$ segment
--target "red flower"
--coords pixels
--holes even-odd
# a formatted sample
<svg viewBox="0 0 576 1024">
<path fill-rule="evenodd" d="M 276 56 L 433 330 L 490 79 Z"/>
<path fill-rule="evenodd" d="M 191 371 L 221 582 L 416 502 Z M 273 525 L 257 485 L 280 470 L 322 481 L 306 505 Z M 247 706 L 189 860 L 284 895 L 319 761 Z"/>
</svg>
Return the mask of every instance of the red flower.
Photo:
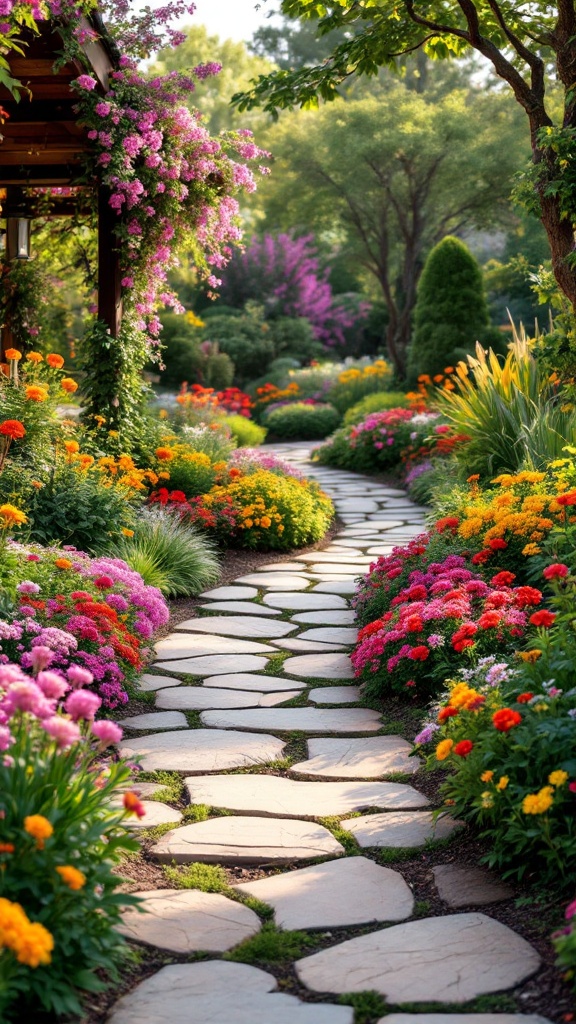
<svg viewBox="0 0 576 1024">
<path fill-rule="evenodd" d="M 516 605 L 520 608 L 537 605 L 542 601 L 542 592 L 535 588 L 528 586 L 519 586 L 514 593 L 515 601 Z"/>
<path fill-rule="evenodd" d="M 502 571 L 494 576 L 490 581 L 492 585 L 496 587 L 507 586 L 511 585 L 516 578 L 516 574 L 506 571 Z"/>
<path fill-rule="evenodd" d="M 409 656 L 410 659 L 416 661 L 425 661 L 428 657 L 430 652 L 428 648 L 424 645 L 420 645 L 415 647 L 410 651 Z"/>
<path fill-rule="evenodd" d="M 113 580 L 108 576 L 104 575 L 99 577 L 94 580 L 94 584 L 98 589 L 105 590 L 112 588 L 114 584 Z"/>
<path fill-rule="evenodd" d="M 405 619 L 404 624 L 407 632 L 420 632 L 423 628 L 423 622 L 419 615 L 414 614 L 409 616 Z"/>
<path fill-rule="evenodd" d="M 468 756 L 472 750 L 474 745 L 471 740 L 465 739 L 460 741 L 455 745 L 453 749 L 453 753 L 459 756 L 464 757 Z"/>
<path fill-rule="evenodd" d="M 441 723 L 450 718 L 459 714 L 458 709 L 449 705 L 440 709 L 437 720 Z"/>
<path fill-rule="evenodd" d="M 25 436 L 26 431 L 22 423 L 19 420 L 9 419 L 3 422 L 0 426 L 0 434 L 8 437 L 13 440 L 20 439 Z"/>
<path fill-rule="evenodd" d="M 556 614 L 545 610 L 541 610 L 532 614 L 529 619 L 530 623 L 538 627 L 541 626 L 545 628 L 551 627 L 556 618 Z"/>
<path fill-rule="evenodd" d="M 496 610 L 491 610 L 483 613 L 478 620 L 478 626 L 482 629 L 495 628 L 501 623 L 501 616 Z"/>
<path fill-rule="evenodd" d="M 507 732 L 511 729 L 519 724 L 522 720 L 520 713 L 508 708 L 503 708 L 494 713 L 492 717 L 493 724 L 498 731 Z"/>
<path fill-rule="evenodd" d="M 489 541 L 489 546 L 492 551 L 503 550 L 507 548 L 507 542 L 500 538 L 495 538 Z"/>
<path fill-rule="evenodd" d="M 435 525 L 436 532 L 443 533 L 447 530 L 450 530 L 454 534 L 459 525 L 459 519 L 456 517 L 445 517 L 438 520 Z"/>
<path fill-rule="evenodd" d="M 559 563 L 553 563 L 543 570 L 543 577 L 548 580 L 565 578 L 569 573 L 569 568 L 565 564 Z"/>
<path fill-rule="evenodd" d="M 576 505 L 576 491 L 572 491 L 564 495 L 561 495 L 556 498 L 557 503 L 562 506 L 569 506 Z"/>
<path fill-rule="evenodd" d="M 473 646 L 474 642 L 472 638 L 474 637 L 477 631 L 477 626 L 472 623 L 463 623 L 453 635 L 451 640 L 454 650 L 459 653 L 467 647 Z"/>
<path fill-rule="evenodd" d="M 129 791 L 124 794 L 123 803 L 125 810 L 129 813 L 133 813 L 139 818 L 145 817 L 146 811 L 144 807 L 138 798 L 135 793 Z"/>
<path fill-rule="evenodd" d="M 573 793 L 576 793 L 576 781 L 571 781 L 568 785 L 568 790 Z"/>
<path fill-rule="evenodd" d="M 530 692 L 524 692 L 517 697 L 517 703 L 525 704 L 529 702 L 533 698 L 534 694 Z"/>
<path fill-rule="evenodd" d="M 477 553 L 473 556 L 471 560 L 472 564 L 484 564 L 491 557 L 492 553 L 490 549 L 486 549 Z"/>
</svg>

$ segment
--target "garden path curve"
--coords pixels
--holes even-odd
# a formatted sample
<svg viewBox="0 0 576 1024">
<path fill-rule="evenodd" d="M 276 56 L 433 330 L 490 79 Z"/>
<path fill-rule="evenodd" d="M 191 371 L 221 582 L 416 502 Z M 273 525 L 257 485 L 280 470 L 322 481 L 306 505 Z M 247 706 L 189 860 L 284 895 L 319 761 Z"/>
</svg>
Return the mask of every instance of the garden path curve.
<svg viewBox="0 0 576 1024">
<path fill-rule="evenodd" d="M 157 646 L 157 662 L 141 684 L 143 690 L 156 692 L 156 711 L 124 720 L 123 754 L 139 758 L 143 769 L 181 772 L 190 804 L 209 808 L 209 815 L 185 814 L 150 798 L 142 827 L 162 826 L 152 852 L 159 862 L 265 867 L 262 876 L 237 885 L 227 895 L 190 889 L 163 889 L 142 893 L 148 914 L 125 913 L 124 928 L 129 938 L 172 954 L 171 962 L 120 999 L 110 1012 L 110 1024 L 339 1024 L 354 1024 L 354 1008 L 339 1002 L 339 995 L 376 991 L 391 1010 L 381 1024 L 548 1024 L 540 1017 L 498 1011 L 494 994 L 513 990 L 539 968 L 539 955 L 524 939 L 480 908 L 511 896 L 507 889 L 474 868 L 437 867 L 437 885 L 444 906 L 441 916 L 421 916 L 401 871 L 385 866 L 382 851 L 422 847 L 432 839 L 448 838 L 460 825 L 446 817 L 435 823 L 425 797 L 409 783 L 418 766 L 405 739 L 389 733 L 378 711 L 362 706 L 348 654 L 356 635 L 350 603 L 356 578 L 376 556 L 422 532 L 424 512 L 401 490 L 360 475 L 310 464 L 309 445 L 276 445 L 275 452 L 316 478 L 334 501 L 343 527 L 324 549 L 295 556 L 291 562 L 273 562 L 205 594 L 201 617 L 186 621 Z M 263 903 L 280 930 L 304 932 L 309 952 L 294 963 L 289 984 L 252 965 L 225 958 L 227 952 L 261 934 Z M 141 797 L 153 796 L 156 786 L 143 783 Z"/>
</svg>

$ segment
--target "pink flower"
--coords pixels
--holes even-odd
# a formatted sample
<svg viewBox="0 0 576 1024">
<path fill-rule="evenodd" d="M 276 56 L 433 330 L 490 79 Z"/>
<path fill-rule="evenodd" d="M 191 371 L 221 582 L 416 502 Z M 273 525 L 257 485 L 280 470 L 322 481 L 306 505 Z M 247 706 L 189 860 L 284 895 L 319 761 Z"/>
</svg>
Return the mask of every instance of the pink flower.
<svg viewBox="0 0 576 1024">
<path fill-rule="evenodd" d="M 7 726 L 0 726 L 0 751 L 4 752 L 13 744 L 14 740 L 12 736 L 10 731 Z"/>
<path fill-rule="evenodd" d="M 60 715 L 55 715 L 54 717 L 47 719 L 42 723 L 42 727 L 48 734 L 54 738 L 59 749 L 63 749 L 71 746 L 80 740 L 81 736 L 80 730 L 77 724 Z"/>
<path fill-rule="evenodd" d="M 78 85 L 79 87 L 88 91 L 92 91 L 96 87 L 97 83 L 96 79 L 89 75 L 85 74 L 80 76 L 76 79 L 74 84 Z"/>
<path fill-rule="evenodd" d="M 70 715 L 75 722 L 79 719 L 93 719 L 102 702 L 100 697 L 88 690 L 78 689 L 71 692 L 67 698 L 64 707 L 66 712 Z"/>
<path fill-rule="evenodd" d="M 71 665 L 67 670 L 66 675 L 72 687 L 76 688 L 89 685 L 93 682 L 93 676 L 91 672 L 86 669 L 76 665 Z"/>
<path fill-rule="evenodd" d="M 99 739 L 103 746 L 119 743 L 122 738 L 123 732 L 118 725 L 108 720 L 100 720 L 92 724 L 91 730 L 94 735 Z"/>
<path fill-rule="evenodd" d="M 53 659 L 54 655 L 52 651 L 46 646 L 39 645 L 30 650 L 30 656 L 31 666 L 34 673 L 37 673 L 49 666 Z"/>
<path fill-rule="evenodd" d="M 39 585 L 31 581 L 24 581 L 17 585 L 16 589 L 19 593 L 24 594 L 38 594 L 41 589 Z"/>
<path fill-rule="evenodd" d="M 60 699 L 70 688 L 68 683 L 59 675 L 55 672 L 40 671 L 38 675 L 36 681 L 42 690 L 45 696 L 51 699 Z"/>
<path fill-rule="evenodd" d="M 565 564 L 559 563 L 554 563 L 544 568 L 542 575 L 547 580 L 564 578 L 569 575 L 569 568 Z"/>
<path fill-rule="evenodd" d="M 571 918 L 576 915 L 576 899 L 570 903 L 566 908 L 565 913 L 565 917 L 568 921 Z"/>
</svg>

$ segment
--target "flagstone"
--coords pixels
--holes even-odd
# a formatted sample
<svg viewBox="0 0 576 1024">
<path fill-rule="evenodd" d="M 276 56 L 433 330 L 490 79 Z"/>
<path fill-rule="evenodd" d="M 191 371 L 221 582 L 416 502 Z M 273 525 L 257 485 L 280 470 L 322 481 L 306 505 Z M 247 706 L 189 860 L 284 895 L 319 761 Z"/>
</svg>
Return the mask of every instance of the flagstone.
<svg viewBox="0 0 576 1024">
<path fill-rule="evenodd" d="M 140 691 L 147 692 L 157 690 L 162 688 L 180 685 L 180 680 L 165 676 L 146 673 L 138 679 L 135 685 Z"/>
<path fill-rule="evenodd" d="M 280 610 L 266 607 L 258 603 L 254 603 L 249 601 L 215 601 L 210 604 L 204 604 L 200 606 L 201 609 L 210 613 L 217 612 L 228 612 L 237 615 L 275 616 L 280 614 Z"/>
<path fill-rule="evenodd" d="M 257 864 L 289 864 L 297 860 L 306 860 L 318 857 L 343 855 L 344 850 L 329 830 L 314 822 L 284 818 L 226 815 L 186 825 L 166 833 L 152 849 L 153 856 L 162 863 L 169 863 L 173 860 L 177 863 L 201 862 L 236 865 Z"/>
<path fill-rule="evenodd" d="M 337 544 L 330 545 L 323 549 L 325 553 L 332 555 L 348 555 L 352 557 L 362 557 L 363 552 L 359 547 L 350 545 L 351 546 L 342 545 L 339 543 Z"/>
<path fill-rule="evenodd" d="M 412 915 L 414 898 L 408 885 L 397 871 L 376 864 L 366 858 L 358 856 L 327 862 L 249 882 L 235 885 L 236 889 L 274 907 L 276 925 L 285 929 L 319 929 L 360 925 L 378 921 L 400 921 Z"/>
<path fill-rule="evenodd" d="M 189 954 L 201 951 L 214 952 L 224 952 L 256 934 L 260 929 L 260 921 L 257 915 L 247 907 L 220 894 L 194 890 L 163 889 L 134 893 L 141 901 L 140 906 L 144 913 L 133 907 L 123 912 L 119 931 L 133 941 L 178 954 Z"/>
<path fill-rule="evenodd" d="M 368 498 L 361 498 L 354 496 L 355 497 L 346 498 L 337 500 L 339 508 L 345 510 L 349 510 L 355 513 L 361 512 L 366 513 L 376 512 L 378 508 L 377 502 Z"/>
<path fill-rule="evenodd" d="M 203 773 L 262 764 L 281 759 L 285 745 L 283 741 L 271 735 L 203 729 L 186 730 L 151 734 L 145 737 L 129 738 L 123 741 L 119 747 L 120 755 L 131 760 L 137 760 L 144 771 L 166 770 Z"/>
<path fill-rule="evenodd" d="M 348 609 L 348 604 L 344 599 L 335 595 L 327 594 L 323 596 L 313 593 L 272 593 L 263 596 L 264 605 L 269 606 L 276 610 L 287 610 L 294 611 Z"/>
<path fill-rule="evenodd" d="M 304 590 L 309 586 L 310 582 L 309 578 L 300 574 L 276 572 L 266 572 L 262 573 L 251 573 L 239 578 L 239 581 L 249 583 L 261 588 L 296 591 L 300 590 Z"/>
<path fill-rule="evenodd" d="M 173 633 L 166 638 L 158 642 L 155 649 L 158 657 L 164 659 L 176 659 L 189 657 L 222 654 L 230 654 L 237 655 L 248 654 L 273 653 L 273 649 L 266 645 L 234 637 L 225 637 L 214 635 L 209 636 L 181 633 Z"/>
<path fill-rule="evenodd" d="M 355 622 L 355 612 L 350 609 L 345 610 L 310 611 L 297 613 L 291 616 L 291 621 L 306 624 L 321 624 L 327 626 L 338 626 L 351 624 Z"/>
<path fill-rule="evenodd" d="M 171 690 L 163 690 L 158 694 L 156 704 L 160 708 L 187 710 L 226 709 L 259 707 L 264 697 L 264 692 L 235 690 L 236 689 L 198 686 L 182 686 Z"/>
<path fill-rule="evenodd" d="M 194 776 L 184 781 L 192 804 L 203 804 L 232 811 L 237 814 L 295 818 L 317 818 L 351 813 L 367 808 L 419 808 L 428 804 L 428 799 L 406 784 L 382 782 L 301 782 L 273 775 L 254 774 Z"/>
<path fill-rule="evenodd" d="M 258 690 L 264 692 L 276 692 L 282 690 L 292 690 L 297 692 L 305 688 L 306 684 L 295 680 L 288 680 L 277 676 L 259 675 L 252 673 L 239 672 L 205 678 L 201 685 L 206 687 L 229 688 L 235 690 Z"/>
<path fill-rule="evenodd" d="M 302 691 L 298 690 L 293 690 L 280 693 L 271 693 L 263 694 L 260 701 L 260 707 L 272 707 L 281 704 L 300 696 Z"/>
<path fill-rule="evenodd" d="M 289 768 L 291 772 L 314 777 L 333 778 L 378 778 L 387 774 L 399 772 L 408 773 L 415 773 L 421 765 L 418 758 L 409 756 L 413 746 L 398 736 L 378 736 L 352 739 L 327 737 L 312 738 L 308 740 L 309 759 L 296 764 Z"/>
<path fill-rule="evenodd" d="M 461 824 L 446 814 L 435 821 L 431 811 L 420 811 L 412 814 L 397 812 L 369 815 L 351 819 L 341 824 L 352 833 L 361 847 L 400 848 L 414 848 L 422 846 L 429 840 L 448 838 Z"/>
<path fill-rule="evenodd" d="M 258 572 L 268 572 L 272 571 L 289 572 L 293 571 L 300 572 L 302 568 L 301 564 L 297 561 L 277 561 L 279 562 L 268 563 L 258 567 Z"/>
<path fill-rule="evenodd" d="M 168 711 L 164 712 L 151 712 L 129 717 L 118 721 L 118 725 L 125 729 L 135 730 L 174 729 L 185 728 L 187 725 L 186 717 L 178 711 Z M 164 705 L 158 704 L 161 708 Z"/>
<path fill-rule="evenodd" d="M 532 1015 L 500 1013 L 473 1013 L 455 1014 L 433 1013 L 417 1014 L 393 1013 L 381 1019 L 376 1024 L 552 1024 L 549 1020 L 537 1015 Z"/>
<path fill-rule="evenodd" d="M 217 600 L 246 600 L 254 598 L 258 596 L 258 591 L 255 587 L 230 584 L 231 585 L 222 586 L 203 592 L 199 597 L 206 598 Z"/>
<path fill-rule="evenodd" d="M 173 672 L 188 675 L 203 676 L 207 675 L 226 674 L 234 671 L 245 672 L 259 671 L 266 668 L 268 661 L 267 657 L 260 657 L 252 655 L 219 654 L 221 655 L 210 655 L 165 662 L 157 662 L 151 667 L 169 670 Z"/>
<path fill-rule="evenodd" d="M 273 976 L 249 965 L 219 960 L 210 960 L 189 964 L 177 964 L 166 966 L 139 984 L 119 999 L 112 1008 L 108 1024 L 192 1024 L 246 1024 L 263 1024 L 272 1021 L 276 1024 L 353 1024 L 353 1008 L 325 1003 L 303 1003 L 295 996 L 275 991 L 278 984 Z"/>
<path fill-rule="evenodd" d="M 159 825 L 170 824 L 177 824 L 181 821 L 183 816 L 181 812 L 160 801 L 150 800 L 143 799 L 142 803 L 145 813 L 142 818 L 132 815 L 126 819 L 125 824 L 126 828 L 137 830 L 151 828 Z"/>
<path fill-rule="evenodd" d="M 331 580 L 331 579 L 315 585 L 309 593 L 314 594 L 320 593 L 322 594 L 345 595 L 353 595 L 356 591 L 356 584 L 354 580 L 349 579 Z"/>
<path fill-rule="evenodd" d="M 221 615 L 212 615 L 201 618 L 194 618 L 183 621 L 176 626 L 176 630 L 207 633 L 213 636 L 238 637 L 268 638 L 281 637 L 293 631 L 296 627 L 288 622 L 267 619 L 253 614 L 249 616 Z M 255 653 L 251 649 L 248 653 Z M 254 613 L 258 608 L 253 608 Z"/>
<path fill-rule="evenodd" d="M 313 642 L 296 638 L 290 638 L 283 640 L 276 640 L 272 641 L 275 647 L 285 650 L 303 653 L 313 653 L 322 651 L 333 652 L 341 652 L 345 651 L 347 645 L 322 643 L 318 641 Z"/>
<path fill-rule="evenodd" d="M 311 572 L 322 577 L 329 575 L 344 576 L 350 575 L 357 576 L 362 572 L 366 572 L 371 560 L 364 561 L 361 565 L 358 560 L 354 560 L 349 563 L 345 563 L 333 561 L 328 561 L 324 562 L 319 560 L 309 566 Z"/>
<path fill-rule="evenodd" d="M 309 700 L 316 704 L 350 704 L 357 703 L 360 699 L 360 689 L 356 686 L 329 686 L 316 688 L 311 690 L 308 696 Z"/>
<path fill-rule="evenodd" d="M 349 733 L 376 731 L 382 727 L 379 712 L 364 708 L 322 709 L 309 707 L 291 708 L 223 710 L 206 711 L 201 713 L 202 725 L 218 729 L 243 729 L 291 731 Z"/>
<path fill-rule="evenodd" d="M 155 795 L 166 788 L 161 783 L 143 782 L 138 782 L 138 776 L 136 775 L 131 784 L 122 787 L 122 791 L 130 790 L 135 792 L 137 796 L 141 797 L 143 799 L 151 797 Z"/>
<path fill-rule="evenodd" d="M 308 629 L 299 634 L 299 639 L 329 643 L 344 644 L 352 644 L 357 640 L 358 632 L 357 628 L 338 626 L 340 627 L 324 627 Z"/>
<path fill-rule="evenodd" d="M 299 960 L 294 966 L 301 982 L 314 991 L 344 993 L 376 990 L 391 1003 L 418 1002 L 462 1003 L 480 996 L 512 988 L 535 972 L 540 964 L 540 957 L 532 946 L 508 927 L 481 913 L 466 913 L 407 922 L 352 939 Z"/>
<path fill-rule="evenodd" d="M 345 654 L 330 653 L 326 652 L 299 656 L 287 659 L 283 665 L 283 670 L 286 674 L 309 678 L 350 679 L 354 677 L 354 671 L 349 656 Z"/>
<path fill-rule="evenodd" d="M 434 879 L 440 898 L 451 908 L 455 909 L 463 907 L 488 904 L 511 899 L 515 891 L 496 876 L 484 869 L 469 865 L 444 864 L 434 867 L 433 871 Z"/>
<path fill-rule="evenodd" d="M 366 561 L 365 555 L 356 555 L 347 551 L 342 552 L 337 556 L 333 553 L 326 551 L 316 551 L 308 552 L 297 557 L 303 562 L 338 562 L 342 564 L 356 564 L 357 560 Z"/>
</svg>

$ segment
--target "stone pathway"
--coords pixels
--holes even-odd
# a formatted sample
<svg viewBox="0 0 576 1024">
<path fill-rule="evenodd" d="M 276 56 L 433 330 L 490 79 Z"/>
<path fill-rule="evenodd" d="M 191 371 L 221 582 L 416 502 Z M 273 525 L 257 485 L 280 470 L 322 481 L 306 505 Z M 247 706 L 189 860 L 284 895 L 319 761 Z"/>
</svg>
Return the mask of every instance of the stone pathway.
<svg viewBox="0 0 576 1024">
<path fill-rule="evenodd" d="M 118 1001 L 109 1018 L 110 1024 L 311 1024 L 354 1024 L 353 1007 L 338 1004 L 338 994 L 376 991 L 393 1010 L 380 1024 L 548 1024 L 543 1018 L 500 1012 L 457 1012 L 459 1004 L 515 988 L 539 968 L 539 954 L 517 933 L 476 908 L 510 898 L 510 890 L 479 869 L 445 864 L 433 870 L 438 893 L 446 908 L 443 917 L 414 917 L 414 897 L 401 872 L 381 865 L 358 851 L 422 847 L 428 840 L 449 837 L 460 824 L 446 817 L 435 822 L 426 798 L 409 783 L 418 763 L 404 738 L 383 734 L 380 714 L 362 706 L 348 652 L 357 635 L 350 602 L 355 579 L 374 559 L 423 530 L 423 512 L 402 491 L 355 474 L 310 465 L 309 446 L 282 445 L 279 453 L 314 476 L 332 497 L 344 526 L 324 549 L 295 556 L 291 562 L 271 562 L 231 583 L 205 592 L 200 617 L 184 622 L 156 647 L 157 662 L 141 681 L 142 691 L 155 692 L 156 710 L 126 719 L 122 753 L 150 770 L 181 772 L 190 804 L 209 808 L 207 819 L 188 821 L 168 804 L 145 800 L 150 813 L 139 825 L 176 824 L 156 840 L 151 852 L 160 864 L 252 865 L 267 869 L 265 876 L 227 890 L 228 895 L 181 888 L 142 892 L 147 914 L 126 911 L 122 928 L 132 940 L 183 957 L 204 952 L 209 959 L 164 967 Z M 310 1002 L 279 991 L 275 977 L 251 965 L 218 958 L 260 932 L 262 920 L 241 899 L 267 903 L 278 929 L 330 935 L 333 928 L 360 929 L 366 933 L 340 939 L 294 962 L 295 975 Z M 151 784 L 142 784 L 142 796 L 153 796 Z M 297 759 L 282 760 L 297 748 Z"/>
</svg>

